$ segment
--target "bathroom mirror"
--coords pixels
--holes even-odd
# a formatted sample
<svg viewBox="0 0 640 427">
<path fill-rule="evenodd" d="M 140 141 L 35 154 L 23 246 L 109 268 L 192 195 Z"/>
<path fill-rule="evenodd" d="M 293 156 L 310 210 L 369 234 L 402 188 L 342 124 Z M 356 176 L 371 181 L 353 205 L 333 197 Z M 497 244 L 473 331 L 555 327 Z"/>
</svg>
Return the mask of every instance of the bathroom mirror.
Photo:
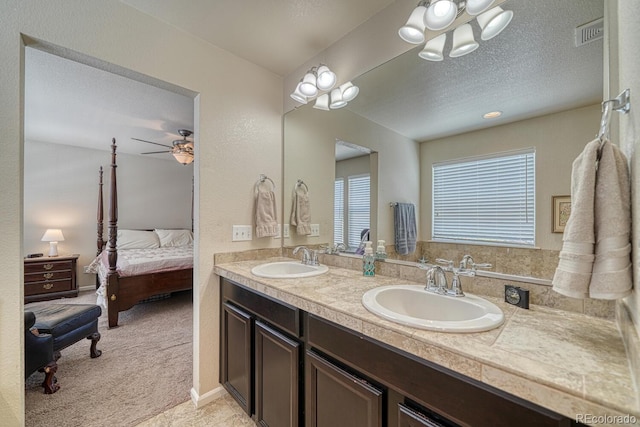
<svg viewBox="0 0 640 427">
<path fill-rule="evenodd" d="M 359 96 L 343 109 L 327 111 L 313 109 L 313 101 L 286 113 L 284 123 L 284 224 L 289 220 L 292 187 L 298 178 L 309 184 L 312 222 L 320 225 L 320 237 L 296 236 L 294 229 L 283 241 L 284 246 L 331 243 L 333 238 L 333 203 L 335 172 L 334 146 L 337 139 L 369 148 L 377 154 L 377 193 L 371 202 L 372 240 L 383 239 L 393 244 L 393 202 L 412 202 L 417 207 L 419 240 L 428 241 L 431 236 L 431 162 L 505 151 L 536 146 L 536 247 L 559 250 L 562 236 L 551 231 L 551 197 L 569 192 L 571 162 L 597 130 L 602 96 L 603 41 L 599 39 L 576 46 L 576 27 L 603 18 L 603 0 L 509 0 L 502 7 L 515 13 L 512 22 L 502 33 L 490 40 L 479 40 L 477 23 L 471 22 L 480 47 L 471 54 L 456 58 L 449 57 L 451 31 L 445 47 L 445 59 L 441 62 L 429 62 L 418 57 L 419 46 L 352 80 L 360 89 Z M 491 120 L 483 119 L 483 114 L 495 110 L 503 112 L 499 118 Z M 569 131 L 560 125 L 572 119 Z M 545 120 L 542 131 L 537 120 Z"/>
</svg>

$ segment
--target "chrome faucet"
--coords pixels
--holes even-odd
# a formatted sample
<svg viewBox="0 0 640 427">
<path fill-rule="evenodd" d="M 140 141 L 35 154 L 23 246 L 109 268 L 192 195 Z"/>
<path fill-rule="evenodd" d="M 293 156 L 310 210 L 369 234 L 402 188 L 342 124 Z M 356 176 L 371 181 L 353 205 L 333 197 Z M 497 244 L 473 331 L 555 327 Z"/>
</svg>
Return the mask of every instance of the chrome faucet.
<svg viewBox="0 0 640 427">
<path fill-rule="evenodd" d="M 302 260 L 301 262 L 306 265 L 318 265 L 317 251 L 308 249 L 306 246 L 296 246 L 293 251 L 293 255 L 297 254 L 299 250 L 303 250 Z"/>
<path fill-rule="evenodd" d="M 338 254 L 342 251 L 346 250 L 346 246 L 342 243 L 338 243 L 333 246 L 333 247 L 329 245 L 321 247 L 321 249 L 323 249 L 325 254 Z"/>
<path fill-rule="evenodd" d="M 439 266 L 431 266 L 427 271 L 427 283 L 425 289 L 427 291 L 436 293 L 444 295 L 447 294 L 448 287 L 445 272 L 443 268 Z"/>
<path fill-rule="evenodd" d="M 464 296 L 460 276 L 475 277 L 477 268 L 491 268 L 492 264 L 476 264 L 471 255 L 464 255 L 457 269 L 453 267 L 454 264 L 452 260 L 436 259 L 437 263 L 445 267 L 436 266 L 431 268 L 427 273 L 427 283 L 426 290 L 440 294 L 458 297 Z M 450 286 L 447 285 L 444 271 L 453 273 L 453 277 Z M 436 274 L 440 274 L 444 277 L 444 281 L 437 283 Z"/>
</svg>

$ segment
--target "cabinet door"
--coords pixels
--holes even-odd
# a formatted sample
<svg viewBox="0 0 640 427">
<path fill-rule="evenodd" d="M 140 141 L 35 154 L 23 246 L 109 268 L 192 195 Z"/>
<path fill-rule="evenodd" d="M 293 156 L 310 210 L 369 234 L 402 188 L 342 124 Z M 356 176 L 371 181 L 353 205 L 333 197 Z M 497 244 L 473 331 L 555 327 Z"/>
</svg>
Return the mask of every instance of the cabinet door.
<svg viewBox="0 0 640 427">
<path fill-rule="evenodd" d="M 338 426 L 361 427 L 382 427 L 382 403 L 383 391 L 342 369 L 312 352 L 306 351 L 306 427 L 334 427 Z"/>
<path fill-rule="evenodd" d="M 255 336 L 255 356 L 256 386 L 255 403 L 256 420 L 259 425 L 273 427 L 297 427 L 299 423 L 299 378 L 300 344 L 288 338 L 260 321 L 256 321 Z"/>
<path fill-rule="evenodd" d="M 221 359 L 220 364 L 221 382 L 225 388 L 235 399 L 247 414 L 252 414 L 252 330 L 252 320 L 249 314 L 227 303 L 223 303 L 222 308 L 221 331 Z"/>
<path fill-rule="evenodd" d="M 432 419 L 426 415 L 418 412 L 402 404 L 398 404 L 398 427 L 444 427 L 445 425 L 437 421 Z"/>
</svg>

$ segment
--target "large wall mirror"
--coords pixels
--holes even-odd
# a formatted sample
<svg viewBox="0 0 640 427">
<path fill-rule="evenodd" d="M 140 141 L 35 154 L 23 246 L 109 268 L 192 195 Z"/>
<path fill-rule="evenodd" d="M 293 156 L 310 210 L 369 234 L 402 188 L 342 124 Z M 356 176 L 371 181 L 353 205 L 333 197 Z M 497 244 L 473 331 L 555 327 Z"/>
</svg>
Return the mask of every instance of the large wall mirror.
<svg viewBox="0 0 640 427">
<path fill-rule="evenodd" d="M 480 48 L 464 57 L 449 58 L 451 32 L 445 46 L 443 62 L 429 62 L 418 57 L 421 45 L 352 80 L 360 89 L 359 96 L 342 109 L 326 111 L 313 108 L 313 101 L 286 114 L 284 122 L 284 224 L 289 222 L 292 188 L 299 178 L 308 184 L 311 203 L 311 222 L 320 225 L 320 237 L 297 236 L 294 228 L 284 240 L 284 246 L 323 244 L 332 244 L 334 236 L 334 198 L 336 182 L 336 141 L 365 148 L 372 179 L 370 206 L 371 240 L 382 239 L 393 245 L 393 202 L 410 202 L 416 205 L 418 220 L 418 241 L 432 241 L 431 173 L 433 163 L 533 147 L 536 154 L 535 249 L 560 250 L 562 234 L 552 233 L 552 196 L 569 194 L 571 163 L 597 132 L 603 91 L 603 40 L 599 39 L 577 46 L 576 28 L 604 17 L 603 0 L 509 0 L 501 6 L 515 13 L 510 26 L 492 40 L 479 40 L 477 23 L 471 22 Z M 503 112 L 498 119 L 484 119 L 482 115 L 495 110 Z"/>
</svg>

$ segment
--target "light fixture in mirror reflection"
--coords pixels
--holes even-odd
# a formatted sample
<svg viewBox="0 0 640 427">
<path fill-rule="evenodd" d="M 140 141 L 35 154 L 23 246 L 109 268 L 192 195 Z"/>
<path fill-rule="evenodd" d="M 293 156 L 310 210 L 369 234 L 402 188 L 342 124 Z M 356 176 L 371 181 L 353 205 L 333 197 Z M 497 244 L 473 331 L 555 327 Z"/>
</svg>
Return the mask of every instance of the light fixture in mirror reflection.
<svg viewBox="0 0 640 427">
<path fill-rule="evenodd" d="M 548 194 L 564 194 L 570 186 L 569 170 L 572 161 L 587 141 L 597 130 L 602 90 L 603 43 L 600 39 L 576 48 L 574 29 L 582 24 L 599 19 L 604 13 L 602 0 L 509 0 L 508 8 L 514 12 L 513 21 L 501 36 L 479 46 L 478 53 L 443 62 L 424 61 L 417 56 L 418 47 L 354 79 L 353 83 L 360 88 L 360 95 L 345 108 L 325 114 L 305 105 L 287 113 L 284 122 L 284 183 L 292 183 L 300 176 L 311 188 L 312 222 L 321 224 L 321 237 L 300 240 L 295 236 L 283 239 L 285 247 L 300 244 L 330 244 L 333 238 L 335 163 L 335 141 L 339 139 L 370 149 L 377 165 L 370 170 L 377 189 L 371 199 L 371 241 L 386 240 L 388 249 L 394 241 L 391 202 L 402 201 L 416 203 L 421 251 L 426 251 L 431 232 L 431 157 L 443 160 L 485 154 L 546 143 L 550 146 L 538 149 L 541 168 L 554 165 L 557 171 L 542 170 L 536 181 L 537 217 L 536 247 L 552 250 L 562 242 L 550 233 L 551 209 Z M 548 115 L 551 125 L 544 129 L 536 122 L 520 125 L 528 119 Z M 489 111 L 502 111 L 501 117 L 487 120 L 482 117 Z M 291 204 L 285 191 L 285 209 Z M 454 252 L 447 258 L 460 258 Z M 597 115 L 593 124 L 589 114 Z M 593 110 L 579 110 L 593 105 Z M 423 254 L 415 253 L 416 261 Z"/>
</svg>

